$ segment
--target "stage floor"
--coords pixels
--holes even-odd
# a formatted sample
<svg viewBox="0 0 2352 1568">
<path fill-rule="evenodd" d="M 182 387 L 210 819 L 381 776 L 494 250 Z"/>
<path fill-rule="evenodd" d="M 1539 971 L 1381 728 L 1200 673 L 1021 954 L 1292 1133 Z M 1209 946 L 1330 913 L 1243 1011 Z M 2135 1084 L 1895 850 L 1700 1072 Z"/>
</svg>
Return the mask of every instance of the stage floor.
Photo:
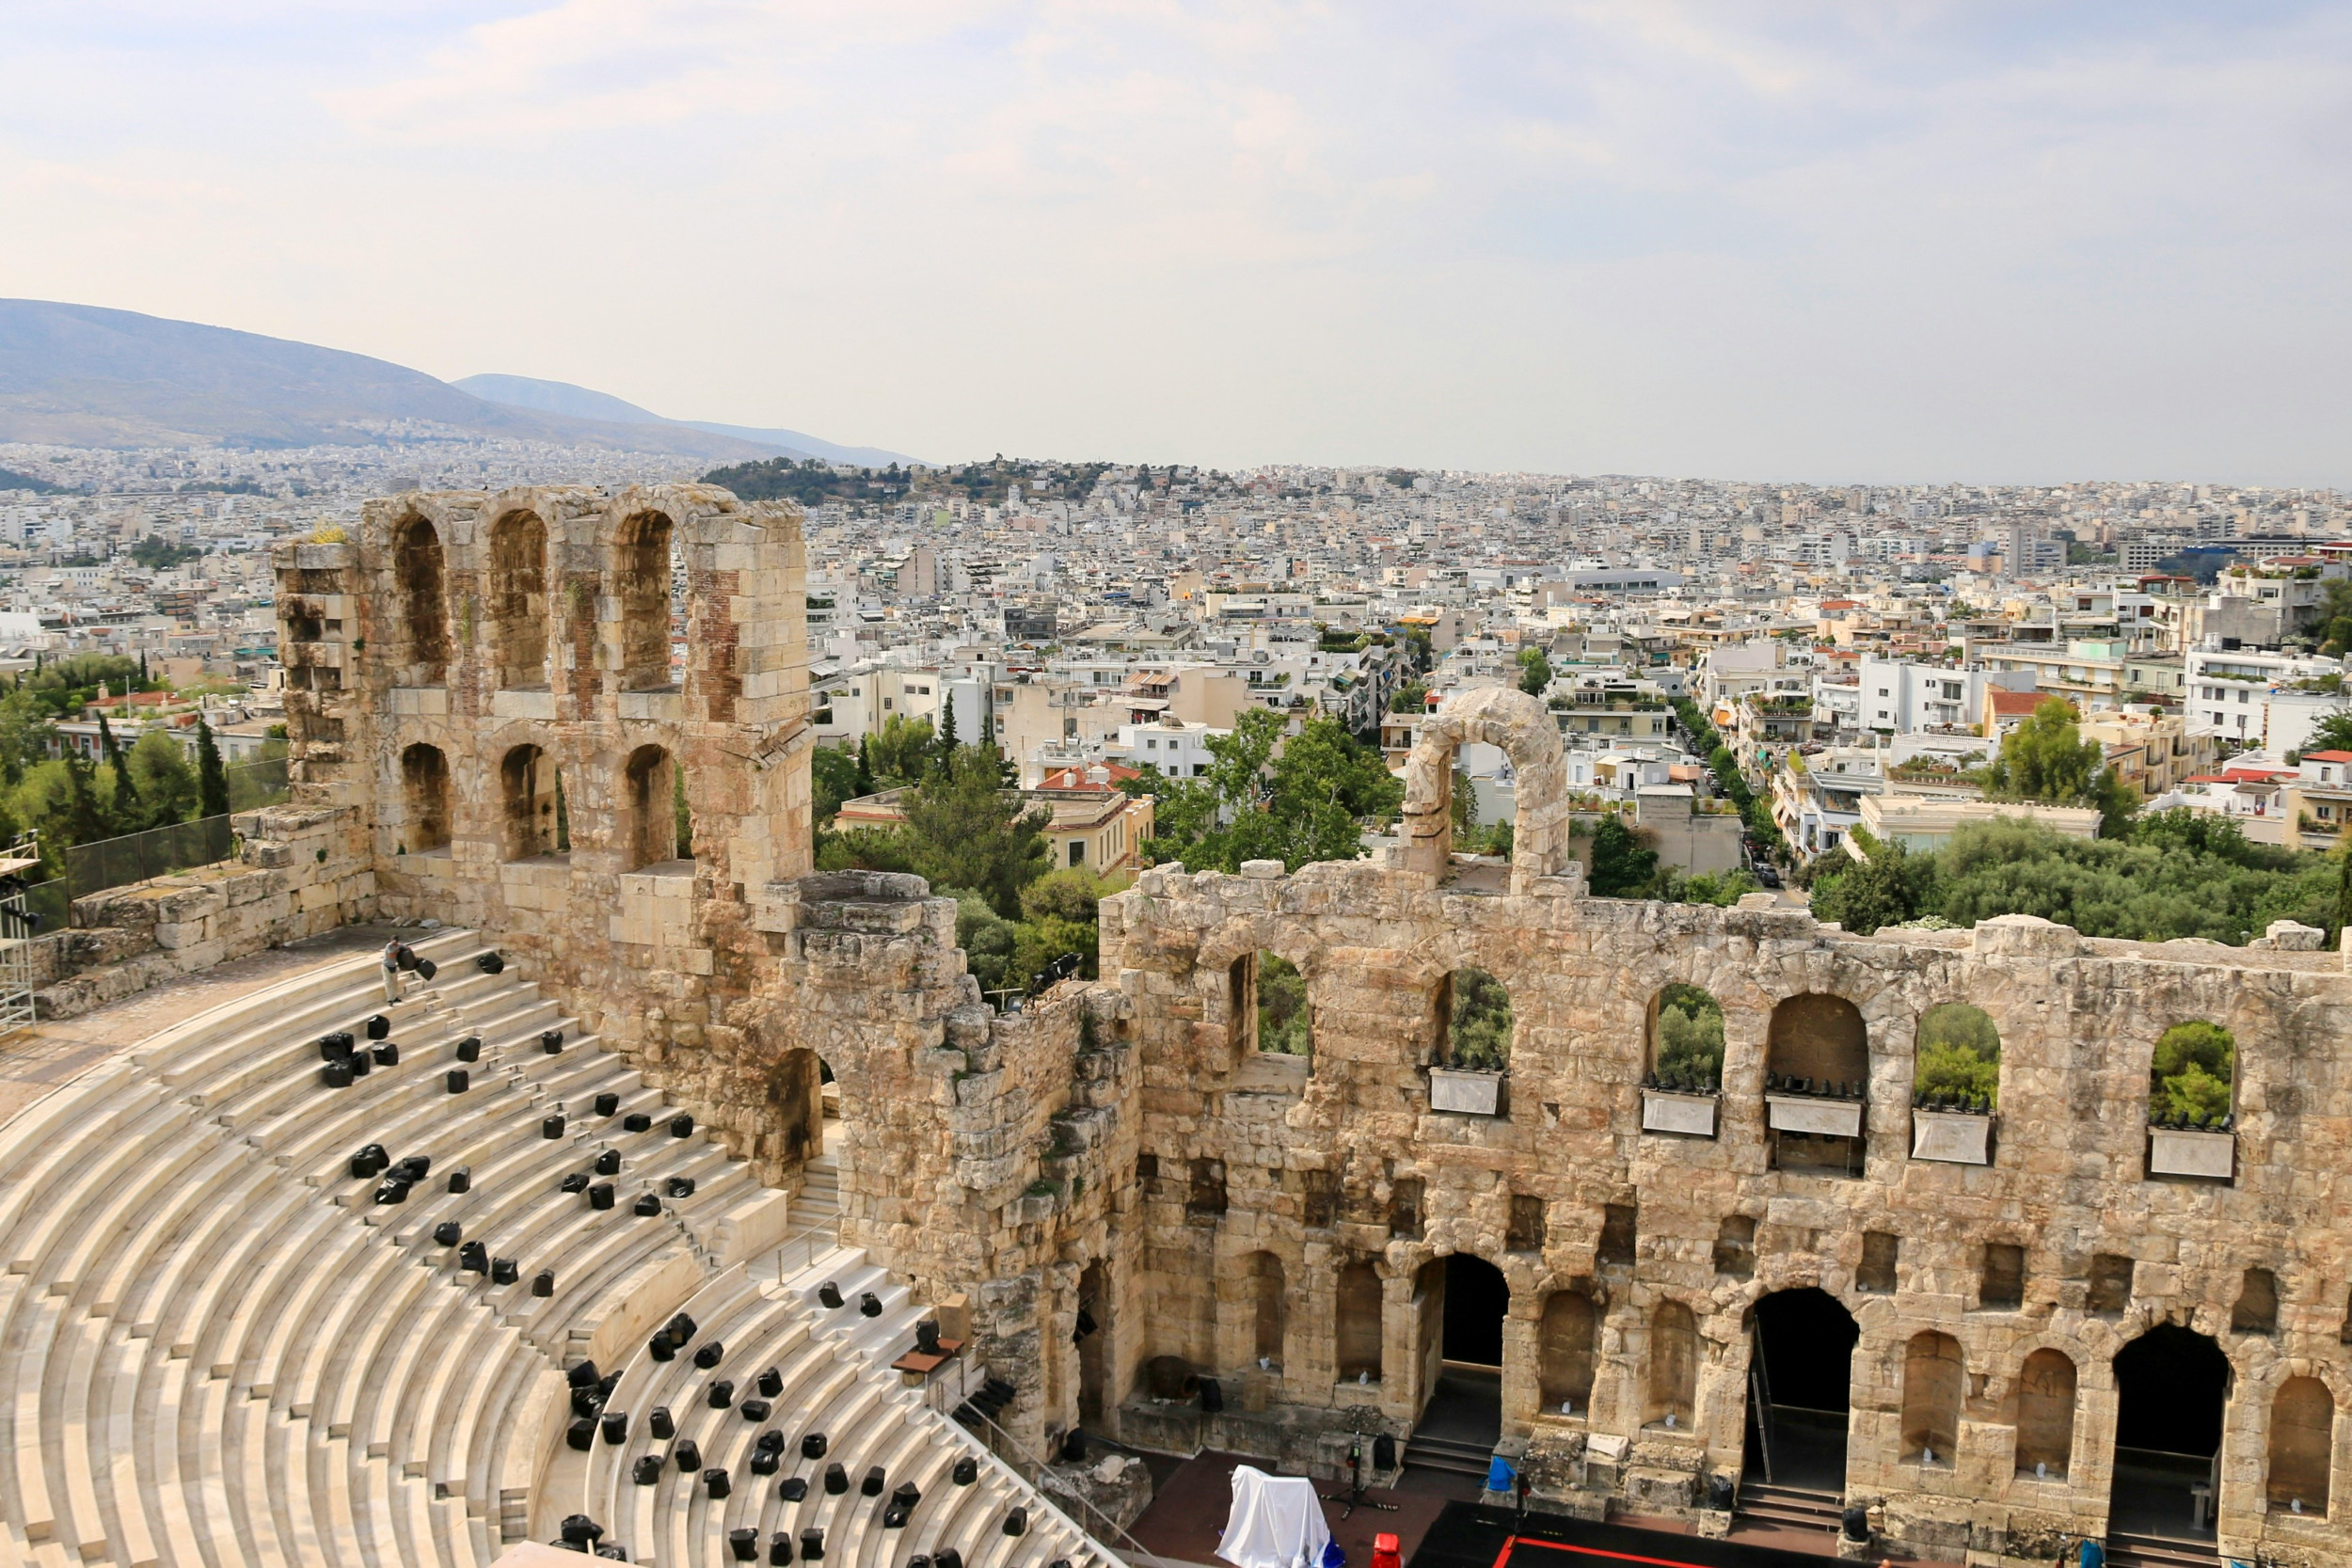
<svg viewBox="0 0 2352 1568">
<path fill-rule="evenodd" d="M 1420 1549 L 1406 1556 L 1406 1568 L 1821 1568 L 1823 1554 L 1785 1550 L 1736 1540 L 1718 1540 L 1618 1524 L 1591 1524 L 1540 1513 L 1518 1518 L 1512 1512 L 1464 1501 L 1448 1504 L 1427 1527 Z"/>
</svg>

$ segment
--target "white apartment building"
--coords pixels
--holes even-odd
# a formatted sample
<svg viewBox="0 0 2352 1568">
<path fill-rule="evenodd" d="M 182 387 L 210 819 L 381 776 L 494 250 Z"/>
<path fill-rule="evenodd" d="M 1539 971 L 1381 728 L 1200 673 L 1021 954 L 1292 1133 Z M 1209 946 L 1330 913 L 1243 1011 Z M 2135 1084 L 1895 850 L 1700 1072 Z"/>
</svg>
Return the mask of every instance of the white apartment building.
<svg viewBox="0 0 2352 1568">
<path fill-rule="evenodd" d="M 1990 688 L 2026 692 L 2037 689 L 2033 670 L 1991 671 L 1979 666 L 1957 668 L 1865 657 L 1859 668 L 1858 728 L 1899 734 L 1936 728 L 1963 728 L 1976 722 L 1983 708 L 1984 692 Z"/>
<path fill-rule="evenodd" d="M 1117 731 L 1115 740 L 1104 752 L 1136 768 L 1149 766 L 1172 778 L 1204 777 L 1215 759 L 1206 743 L 1210 738 L 1229 736 L 1232 731 L 1167 717 L 1151 724 L 1125 724 Z"/>
<path fill-rule="evenodd" d="M 2239 747 L 2260 747 L 2279 752 L 2300 749 L 2319 721 L 2346 705 L 2344 694 L 2298 688 L 2295 683 L 2341 673 L 2341 662 L 2331 658 L 2249 648 L 2221 649 L 2201 647 L 2188 650 L 2185 657 L 2185 714 L 2188 735 L 2211 735 Z"/>
</svg>

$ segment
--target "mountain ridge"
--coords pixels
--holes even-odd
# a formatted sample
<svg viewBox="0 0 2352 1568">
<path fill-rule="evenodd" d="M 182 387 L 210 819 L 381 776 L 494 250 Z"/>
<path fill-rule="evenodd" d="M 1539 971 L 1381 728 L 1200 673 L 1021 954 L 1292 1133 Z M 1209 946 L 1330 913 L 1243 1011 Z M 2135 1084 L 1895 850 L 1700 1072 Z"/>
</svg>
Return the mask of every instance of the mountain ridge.
<svg viewBox="0 0 2352 1568">
<path fill-rule="evenodd" d="M 519 408 L 618 421 L 667 423 L 777 448 L 773 455 L 867 467 L 885 467 L 894 462 L 912 465 L 921 461 L 907 454 L 877 447 L 843 445 L 801 432 L 779 428 L 750 427 L 696 420 L 672 420 L 608 393 L 569 383 L 500 373 L 482 373 L 459 378 L 450 384 L 486 400 Z"/>
<path fill-rule="evenodd" d="M 722 465 L 806 452 L 794 444 L 660 419 L 612 398 L 621 418 L 584 417 L 492 400 L 386 359 L 234 329 L 72 302 L 0 298 L 0 442 L 113 448 L 211 446 L 265 448 L 379 442 L 383 426 L 418 421 L 486 437 L 665 454 Z"/>
</svg>

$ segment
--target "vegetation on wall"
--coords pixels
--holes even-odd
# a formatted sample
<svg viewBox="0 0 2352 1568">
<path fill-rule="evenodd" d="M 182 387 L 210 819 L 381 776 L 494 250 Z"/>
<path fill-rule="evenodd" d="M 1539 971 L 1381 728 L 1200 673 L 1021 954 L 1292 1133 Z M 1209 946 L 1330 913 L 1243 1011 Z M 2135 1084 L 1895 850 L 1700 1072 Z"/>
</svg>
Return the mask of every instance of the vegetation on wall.
<svg viewBox="0 0 2352 1568">
<path fill-rule="evenodd" d="M 1449 1066 L 1471 1069 L 1499 1070 L 1508 1066 L 1513 1021 L 1510 996 L 1501 983 L 1482 969 L 1467 967 L 1454 971 L 1451 978 L 1451 1005 L 1448 1022 Z"/>
<path fill-rule="evenodd" d="M 1999 1046 L 1998 1033 L 1988 1015 L 1968 1004 L 1947 1003 L 1929 1008 L 1919 1019 L 1915 1038 L 1914 1097 L 1948 1101 L 1963 1107 L 1989 1111 L 1997 1105 Z"/>
<path fill-rule="evenodd" d="M 1666 986 L 1659 998 L 1654 1073 L 1665 1086 L 1710 1090 L 1720 1085 L 1724 1049 L 1724 1015 L 1719 1003 L 1704 989 L 1678 982 Z"/>
<path fill-rule="evenodd" d="M 1277 954 L 1262 953 L 1259 958 L 1256 980 L 1258 1010 L 1258 1049 L 1292 1056 L 1310 1053 L 1310 1020 L 1305 979 L 1296 966 Z"/>
<path fill-rule="evenodd" d="M 2217 1122 L 2231 1114 L 2235 1043 L 2230 1031 L 2204 1021 L 2189 1021 L 2171 1026 L 2159 1037 L 2152 1056 L 2151 1119 L 2162 1122 L 2185 1122 L 2200 1126 Z"/>
</svg>

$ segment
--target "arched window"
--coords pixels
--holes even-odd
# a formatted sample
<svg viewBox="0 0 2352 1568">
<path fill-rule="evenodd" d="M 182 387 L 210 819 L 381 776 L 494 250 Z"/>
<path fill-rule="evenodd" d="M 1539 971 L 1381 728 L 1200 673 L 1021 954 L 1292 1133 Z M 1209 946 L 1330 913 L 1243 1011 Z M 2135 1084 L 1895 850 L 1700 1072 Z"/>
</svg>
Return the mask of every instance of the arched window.
<svg viewBox="0 0 2352 1568">
<path fill-rule="evenodd" d="M 620 690 L 658 689 L 671 686 L 672 522 L 661 513 L 648 511 L 630 518 L 624 526 L 619 544 L 615 590 L 621 611 L 621 645 Z"/>
<path fill-rule="evenodd" d="M 1285 1270 L 1279 1256 L 1263 1251 L 1250 1255 L 1248 1267 L 1253 1319 L 1253 1355 L 1278 1369 L 1283 1358 L 1287 1322 Z"/>
<path fill-rule="evenodd" d="M 1305 1057 L 1311 1053 L 1311 1020 L 1305 978 L 1295 964 L 1270 951 L 1257 955 L 1255 980 L 1256 1044 L 1259 1051 Z"/>
<path fill-rule="evenodd" d="M 1454 971 L 1439 987 L 1439 1011 L 1448 1065 L 1461 1069 L 1501 1070 L 1508 1066 L 1513 1030 L 1512 1000 L 1502 983 L 1482 969 L 1467 966 Z"/>
<path fill-rule="evenodd" d="M 506 859 L 517 860 L 559 852 L 556 769 L 550 758 L 536 745 L 525 744 L 508 751 L 500 768 Z"/>
<path fill-rule="evenodd" d="M 681 783 L 670 754 L 660 746 L 639 747 L 627 760 L 623 776 L 617 839 L 627 871 L 678 859 Z"/>
<path fill-rule="evenodd" d="M 2232 1113 L 2234 1073 L 2234 1040 L 2229 1030 L 2200 1019 L 2175 1024 L 2159 1037 L 2152 1055 L 2151 1083 L 2151 1121 L 2159 1125 L 2197 1127 L 2219 1126 Z"/>
<path fill-rule="evenodd" d="M 1383 1370 L 1384 1317 L 1382 1282 L 1374 1264 L 1367 1260 L 1349 1263 L 1340 1270 L 1337 1284 L 1335 1351 L 1337 1375 L 1340 1382 L 1381 1382 Z"/>
<path fill-rule="evenodd" d="M 548 684 L 548 612 L 546 525 L 536 514 L 528 511 L 508 514 L 492 529 L 487 595 L 493 657 L 498 686 L 502 689 L 540 688 Z"/>
<path fill-rule="evenodd" d="M 422 517 L 411 517 L 395 532 L 394 562 L 408 657 L 401 684 L 428 687 L 445 685 L 450 651 L 443 548 L 436 529 Z"/>
<path fill-rule="evenodd" d="M 1997 1029 L 1989 1015 L 1968 1004 L 1947 1003 L 1930 1008 L 1919 1017 L 1915 1037 L 1914 1090 L 1915 1105 L 1937 1109 L 1992 1110 L 1997 1106 L 2000 1046 Z"/>
<path fill-rule="evenodd" d="M 2015 1472 L 2045 1480 L 2064 1481 L 2068 1473 L 2073 1437 L 2076 1397 L 2076 1368 L 2071 1358 L 2058 1349 L 2042 1348 L 2027 1356 L 2019 1374 Z"/>
<path fill-rule="evenodd" d="M 1648 1375 L 1643 1424 L 1686 1431 L 1691 1425 L 1694 1408 L 1699 1353 L 1694 1316 L 1688 1306 L 1668 1300 L 1658 1307 L 1651 1323 Z"/>
<path fill-rule="evenodd" d="M 1593 1381 L 1597 1319 L 1591 1299 L 1581 1291 L 1571 1289 L 1555 1291 L 1547 1299 L 1539 1326 L 1538 1381 L 1540 1404 L 1545 1413 L 1558 1415 L 1583 1414 L 1589 1406 Z"/>
<path fill-rule="evenodd" d="M 2300 1375 L 2284 1381 L 2272 1400 L 2266 1496 L 2272 1510 L 2322 1516 L 2328 1513 L 2335 1402 L 2327 1386 L 2317 1378 Z"/>
<path fill-rule="evenodd" d="M 1661 1088 L 1709 1092 L 1720 1087 L 1724 1048 L 1724 1015 L 1720 1005 L 1707 990 L 1687 984 L 1672 983 L 1663 988 L 1652 1001 L 1649 1032 L 1649 1075 Z"/>
<path fill-rule="evenodd" d="M 1773 1009 L 1767 1040 L 1768 1122 L 1774 1167 L 1857 1177 L 1863 1170 L 1864 1117 L 1869 1070 L 1867 1033 L 1858 1008 L 1842 997 L 1808 992 L 1785 999 Z"/>
<path fill-rule="evenodd" d="M 1962 1349 L 1953 1338 L 1936 1331 L 1915 1335 L 1906 1348 L 1901 1405 L 1900 1457 L 1903 1461 L 1941 1468 L 1954 1465 L 1965 1370 Z"/>
<path fill-rule="evenodd" d="M 427 852 L 447 847 L 450 839 L 450 776 L 446 759 L 440 749 L 421 742 L 409 745 L 402 754 L 402 781 L 406 821 L 403 846 L 410 853 Z"/>
<path fill-rule="evenodd" d="M 825 1152 L 824 1085 L 831 1081 L 830 1071 L 814 1051 L 798 1047 L 787 1053 L 771 1078 L 770 1095 L 776 1113 L 783 1162 L 787 1168 L 800 1166 Z"/>
</svg>

